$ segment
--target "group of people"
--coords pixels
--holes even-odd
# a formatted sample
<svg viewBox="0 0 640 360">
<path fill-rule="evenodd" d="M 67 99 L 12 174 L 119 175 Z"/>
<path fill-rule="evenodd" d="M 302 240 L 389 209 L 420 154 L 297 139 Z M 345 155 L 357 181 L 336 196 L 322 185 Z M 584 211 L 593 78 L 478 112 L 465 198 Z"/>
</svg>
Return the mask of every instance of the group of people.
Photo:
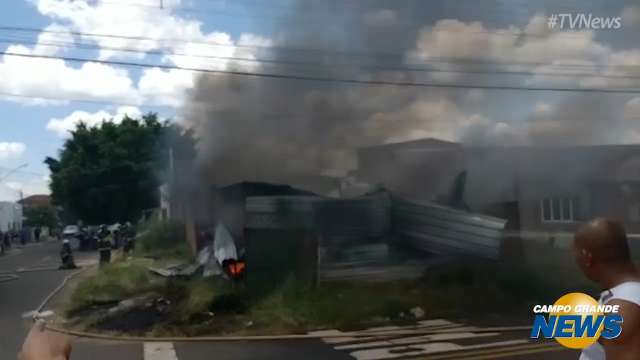
<svg viewBox="0 0 640 360">
<path fill-rule="evenodd" d="M 6 231 L 0 231 L 0 254 L 4 254 L 8 250 L 9 250 L 14 243 L 19 242 L 23 245 L 28 241 L 29 237 L 29 232 L 32 229 L 28 227 L 24 227 L 19 231 L 14 229 L 10 229 Z M 33 238 L 37 243 L 40 239 L 42 231 L 40 227 L 34 227 L 33 230 Z"/>
<path fill-rule="evenodd" d="M 100 264 L 106 264 L 111 262 L 111 253 L 113 249 L 122 248 L 124 253 L 128 254 L 132 251 L 134 247 L 135 231 L 129 222 L 110 232 L 105 226 L 101 226 L 97 233 L 97 245 L 100 258 Z"/>
<path fill-rule="evenodd" d="M 10 249 L 14 240 L 17 236 L 17 233 L 12 230 L 9 230 L 5 232 L 0 231 L 0 254 L 4 254 L 6 251 Z"/>
<path fill-rule="evenodd" d="M 110 230 L 104 225 L 99 226 L 95 231 L 81 231 L 76 237 L 80 244 L 80 250 L 85 251 L 97 249 L 99 256 L 99 263 L 102 265 L 110 263 L 112 250 L 122 248 L 124 253 L 128 254 L 133 250 L 135 243 L 135 231 L 131 224 L 127 223 L 114 230 Z M 69 239 L 64 239 L 60 253 L 61 261 L 60 269 L 71 269 L 76 268 L 74 261 Z"/>
</svg>

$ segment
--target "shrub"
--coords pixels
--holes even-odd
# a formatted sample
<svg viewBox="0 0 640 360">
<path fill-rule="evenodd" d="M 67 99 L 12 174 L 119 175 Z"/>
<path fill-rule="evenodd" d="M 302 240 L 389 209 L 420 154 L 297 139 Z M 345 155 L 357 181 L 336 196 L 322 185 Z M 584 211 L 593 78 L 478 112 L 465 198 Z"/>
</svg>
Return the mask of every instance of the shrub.
<svg viewBox="0 0 640 360">
<path fill-rule="evenodd" d="M 140 230 L 140 235 L 136 242 L 136 249 L 139 254 L 154 257 L 163 257 L 188 258 L 190 253 L 186 240 L 185 227 L 181 222 L 175 221 L 157 221 L 151 221 L 143 225 Z"/>
</svg>

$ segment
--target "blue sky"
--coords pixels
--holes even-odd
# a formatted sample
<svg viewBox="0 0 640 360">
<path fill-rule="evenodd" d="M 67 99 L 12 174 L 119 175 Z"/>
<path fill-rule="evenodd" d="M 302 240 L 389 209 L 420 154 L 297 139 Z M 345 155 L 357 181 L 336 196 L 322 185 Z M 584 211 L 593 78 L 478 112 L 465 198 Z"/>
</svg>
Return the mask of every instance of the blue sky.
<svg viewBox="0 0 640 360">
<path fill-rule="evenodd" d="M 364 12 L 343 10 L 339 5 L 298 14 L 293 31 L 308 32 L 322 29 L 329 44 L 344 36 L 340 43 L 350 47 L 353 39 L 323 23 L 332 17 L 341 18 L 346 24 L 364 24 L 373 28 L 405 26 L 412 29 L 409 50 L 419 59 L 453 56 L 463 59 L 490 59 L 494 61 L 538 60 L 543 63 L 559 60 L 600 65 L 599 71 L 608 74 L 617 72 L 620 65 L 640 66 L 640 45 L 635 41 L 640 21 L 640 9 L 625 1 L 558 2 L 530 1 L 469 0 L 433 2 L 429 11 L 412 13 L 408 8 L 399 8 L 394 1 L 373 0 Z M 98 123 L 102 118 L 117 119 L 127 112 L 135 115 L 153 110 L 168 118 L 179 118 L 185 94 L 193 85 L 192 74 L 149 69 L 144 70 L 107 65 L 101 66 L 64 62 L 52 65 L 43 61 L 30 63 L 24 58 L 0 58 L 0 92 L 18 94 L 25 96 L 84 99 L 103 103 L 37 103 L 30 99 L 0 97 L 0 200 L 15 199 L 21 190 L 26 195 L 47 191 L 47 170 L 43 162 L 45 156 L 55 156 L 63 143 L 65 130 L 81 118 Z M 158 40 L 146 50 L 167 50 L 190 54 L 231 55 L 227 50 L 239 44 L 262 48 L 277 44 L 281 35 L 278 19 L 284 19 L 300 6 L 300 0 L 277 0 L 273 2 L 253 0 L 234 1 L 214 0 L 164 0 L 166 8 L 161 10 L 152 8 L 160 0 L 137 0 L 128 1 L 7 0 L 0 11 L 0 25 L 73 32 L 139 35 Z M 419 136 L 462 138 L 461 133 L 471 128 L 487 136 L 523 138 L 564 126 L 572 130 L 576 123 L 562 120 L 577 115 L 562 107 L 569 94 L 547 93 L 468 91 L 436 99 L 447 102 L 446 113 L 441 115 L 442 107 L 433 106 L 434 98 L 418 97 L 406 106 L 407 111 L 398 108 L 386 115 L 390 120 L 400 116 L 413 117 L 410 127 L 389 141 Z M 139 43 L 112 43 L 61 35 L 40 39 L 37 34 L 21 33 L 21 39 L 45 44 L 49 41 L 91 44 L 102 50 L 65 49 L 25 44 L 19 49 L 20 40 L 10 44 L 0 43 L 0 48 L 7 51 L 125 61 L 144 61 L 183 66 L 226 68 L 227 64 L 210 65 L 194 57 L 137 58 L 125 53 L 108 53 L 114 47 L 138 47 Z M 566 12 L 592 12 L 600 16 L 625 16 L 623 31 L 581 31 L 565 37 L 561 32 L 548 33 L 544 29 L 544 14 Z M 621 135 L 612 141 L 632 142 L 639 138 L 640 129 L 628 125 L 631 119 L 640 119 L 640 101 L 633 95 L 611 95 L 611 101 L 617 109 L 611 116 L 620 119 Z M 528 85 L 633 88 L 636 82 L 626 79 L 617 80 L 599 77 L 551 79 L 534 75 L 522 81 Z M 512 27 L 524 32 L 541 31 L 542 35 L 506 43 L 491 33 Z M 445 129 L 420 124 L 420 118 L 429 119 L 436 116 L 452 119 Z M 488 33 L 477 41 L 467 42 L 464 33 L 477 34 L 477 29 Z M 226 43 L 227 48 L 199 48 L 197 44 L 205 42 Z M 3 175 L 8 169 L 27 163 L 27 167 L 3 180 Z M 459 78 L 435 75 L 424 80 L 457 82 Z M 193 43 L 167 44 L 162 41 L 168 38 L 192 39 Z M 429 116 L 410 112 L 416 108 L 441 112 Z M 2 36 L 14 38 L 17 34 L 0 30 Z M 545 70 L 542 65 L 533 72 Z"/>
</svg>

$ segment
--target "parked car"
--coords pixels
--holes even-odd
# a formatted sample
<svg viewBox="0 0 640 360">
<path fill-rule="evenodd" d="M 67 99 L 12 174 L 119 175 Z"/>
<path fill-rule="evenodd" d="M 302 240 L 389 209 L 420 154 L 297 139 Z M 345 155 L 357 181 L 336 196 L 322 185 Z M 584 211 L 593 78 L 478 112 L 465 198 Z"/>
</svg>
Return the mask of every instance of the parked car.
<svg viewBox="0 0 640 360">
<path fill-rule="evenodd" d="M 78 235 L 80 231 L 79 227 L 76 225 L 68 225 L 64 228 L 63 233 L 63 235 L 66 237 L 74 237 Z"/>
</svg>

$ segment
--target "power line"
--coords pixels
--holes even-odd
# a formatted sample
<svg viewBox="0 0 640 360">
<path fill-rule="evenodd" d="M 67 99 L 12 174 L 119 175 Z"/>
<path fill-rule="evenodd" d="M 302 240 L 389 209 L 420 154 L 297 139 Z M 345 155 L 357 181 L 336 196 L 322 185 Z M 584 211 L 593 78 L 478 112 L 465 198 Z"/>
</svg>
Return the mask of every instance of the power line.
<svg viewBox="0 0 640 360">
<path fill-rule="evenodd" d="M 13 170 L 13 172 L 18 173 L 20 173 L 35 176 L 40 176 L 42 177 L 46 175 L 42 173 L 33 172 L 24 170 L 17 170 L 6 167 L 0 166 L 0 170 L 1 169 L 5 171 L 9 171 Z"/>
<path fill-rule="evenodd" d="M 251 58 L 194 54 L 189 54 L 177 52 L 149 51 L 127 48 L 103 46 L 84 44 L 59 43 L 36 41 L 28 41 L 0 38 L 0 43 L 36 45 L 59 48 L 85 50 L 107 50 L 148 55 L 169 56 L 209 59 L 220 61 L 227 61 L 290 66 L 313 68 L 319 67 L 326 68 L 348 68 L 352 67 L 364 70 L 389 71 L 420 73 L 443 73 L 477 75 L 537 76 L 578 77 L 592 77 L 612 79 L 640 79 L 640 75 L 587 72 L 534 71 L 498 70 L 477 70 L 467 69 L 463 70 L 419 67 L 348 63 L 329 64 L 325 63 Z"/>
<path fill-rule="evenodd" d="M 82 103 L 100 105 L 107 105 L 130 106 L 136 106 L 134 107 L 142 106 L 142 104 L 138 104 L 122 102 L 96 100 L 84 99 L 66 98 L 54 97 L 46 95 L 30 95 L 14 93 L 6 92 L 0 92 L 0 96 L 7 97 L 24 98 L 26 99 L 58 101 L 63 102 L 67 102 Z M 144 105 L 150 107 L 172 107 L 167 105 Z"/>
<path fill-rule="evenodd" d="M 294 61 L 226 56 L 191 54 L 175 52 L 148 50 L 150 51 L 129 48 L 105 46 L 101 46 L 79 43 L 79 44 L 64 42 L 34 41 L 0 38 L 0 43 L 16 44 L 39 45 L 58 48 L 90 50 L 109 50 L 113 51 L 148 55 L 169 56 L 177 56 L 195 58 L 211 59 L 215 60 L 291 66 L 335 68 L 340 67 L 355 67 L 367 70 L 413 72 L 436 73 L 449 73 L 483 75 L 506 75 L 529 76 L 546 76 L 579 77 L 587 76 L 592 77 L 633 79 L 640 78 L 640 75 L 622 74 L 607 74 L 588 72 L 563 72 L 553 71 L 549 72 L 539 71 L 486 70 L 472 70 L 468 69 L 464 70 L 402 66 L 395 66 L 371 64 L 343 63 L 332 64 L 317 62 Z"/>
<path fill-rule="evenodd" d="M 341 51 L 322 49 L 274 46 L 231 44 L 212 41 L 203 41 L 173 38 L 154 38 L 143 36 L 122 35 L 114 34 L 92 33 L 73 31 L 51 30 L 28 27 L 0 25 L 0 30 L 17 32 L 40 33 L 47 33 L 80 36 L 79 37 L 101 38 L 142 41 L 151 41 L 160 43 L 167 42 L 177 44 L 195 44 L 226 48 L 239 49 L 247 49 L 255 51 L 264 50 L 269 52 L 278 51 L 305 53 L 311 53 L 322 56 L 333 55 L 352 57 L 360 57 L 368 59 L 377 57 L 399 59 L 403 58 L 404 54 L 393 53 Z M 434 57 L 423 63 L 409 63 L 404 65 L 410 66 L 417 65 L 428 65 L 432 63 L 475 65 L 504 66 L 551 66 L 559 68 L 571 68 L 592 69 L 605 68 L 605 66 L 599 65 L 577 64 L 556 64 L 545 62 L 518 62 L 488 61 L 458 58 Z M 632 69 L 636 70 L 640 69 L 640 65 L 618 65 L 617 68 L 624 69 Z"/>
<path fill-rule="evenodd" d="M 210 16 L 219 16 L 255 18 L 264 18 L 274 20 L 285 19 L 309 24 L 309 18 L 317 18 L 321 20 L 316 22 L 321 25 L 326 25 L 326 19 L 334 19 L 336 15 L 336 11 L 328 11 L 321 14 L 317 14 L 317 9 L 314 9 L 314 16 L 296 14 L 296 17 L 286 13 L 281 14 L 277 17 L 272 15 L 250 15 L 240 12 L 232 12 L 220 11 L 220 8 L 175 6 L 173 7 L 160 7 L 159 4 L 149 4 L 109 1 L 101 1 L 100 4 L 103 5 L 144 8 L 155 11 L 168 12 L 188 12 L 200 14 L 206 14 Z M 579 31 L 565 31 L 548 29 L 549 32 L 536 33 L 521 31 L 515 31 L 511 29 L 461 31 L 449 29 L 437 29 L 432 26 L 420 26 L 421 29 L 430 28 L 431 31 L 436 32 L 458 33 L 465 34 L 484 34 L 513 37 L 518 38 L 547 38 L 550 33 L 558 33 L 569 38 L 583 38 Z M 256 3 L 252 4 L 232 3 L 233 6 L 243 6 L 247 8 L 259 8 L 271 10 L 275 7 L 290 10 L 292 8 L 285 6 L 275 6 L 270 3 L 267 5 Z M 395 26 L 407 27 L 419 25 L 408 21 L 401 21 Z M 358 11 L 352 15 L 361 15 L 361 11 L 365 9 L 352 4 L 349 10 Z M 230 3 L 226 1 L 218 2 L 224 8 L 228 7 Z M 376 8 L 395 11 L 401 9 Z M 338 14 L 344 15 L 344 10 Z"/>
<path fill-rule="evenodd" d="M 146 68 L 156 68 L 168 70 L 179 70 L 220 75 L 241 76 L 247 77 L 290 80 L 359 85 L 386 86 L 409 87 L 442 88 L 477 89 L 498 90 L 565 92 L 619 93 L 634 94 L 640 93 L 640 89 L 623 89 L 589 88 L 549 87 L 531 87 L 500 85 L 453 84 L 402 81 L 368 80 L 300 75 L 294 75 L 267 73 L 257 73 L 248 71 L 207 69 L 156 64 L 138 63 L 121 61 L 103 60 L 95 60 L 73 57 L 27 54 L 16 53 L 4 51 L 0 51 L 0 55 L 12 56 L 28 58 L 51 59 L 85 63 L 90 62 L 113 65 Z"/>
</svg>

